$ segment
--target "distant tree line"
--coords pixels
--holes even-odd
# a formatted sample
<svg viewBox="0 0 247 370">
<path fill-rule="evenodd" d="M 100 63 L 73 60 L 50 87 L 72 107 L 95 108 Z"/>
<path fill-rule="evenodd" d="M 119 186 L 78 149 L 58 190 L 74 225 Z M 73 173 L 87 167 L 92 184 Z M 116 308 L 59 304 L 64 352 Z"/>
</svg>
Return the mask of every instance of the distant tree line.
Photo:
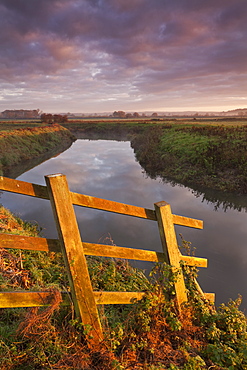
<svg viewBox="0 0 247 370">
<path fill-rule="evenodd" d="M 53 114 L 48 114 L 44 113 L 40 115 L 41 122 L 50 124 L 59 123 L 63 123 L 68 122 L 68 117 L 67 115 Z"/>
<path fill-rule="evenodd" d="M 126 113 L 123 111 L 114 111 L 112 116 L 115 118 L 139 118 L 140 116 L 141 115 L 137 112 L 132 113 L 134 114 L 130 113 Z M 157 113 L 153 113 L 152 115 L 153 117 L 157 117 L 158 115 Z M 145 114 L 142 114 L 143 117 L 145 117 Z"/>
</svg>

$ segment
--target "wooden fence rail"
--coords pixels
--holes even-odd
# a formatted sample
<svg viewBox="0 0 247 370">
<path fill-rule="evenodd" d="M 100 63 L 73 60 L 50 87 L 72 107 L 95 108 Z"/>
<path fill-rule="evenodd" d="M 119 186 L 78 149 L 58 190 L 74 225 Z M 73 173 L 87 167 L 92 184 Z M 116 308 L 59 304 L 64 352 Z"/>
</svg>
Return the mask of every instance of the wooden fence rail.
<svg viewBox="0 0 247 370">
<path fill-rule="evenodd" d="M 178 247 L 174 225 L 181 225 L 200 229 L 204 227 L 202 221 L 172 214 L 170 205 L 163 201 L 154 204 L 154 210 L 125 204 L 76 193 L 70 191 L 65 174 L 45 175 L 46 186 L 0 177 L 0 190 L 17 193 L 49 200 L 51 203 L 58 233 L 59 239 L 49 239 L 37 237 L 28 237 L 6 234 L 0 234 L 0 248 L 14 248 L 28 250 L 62 252 L 70 284 L 71 298 L 67 293 L 62 294 L 64 304 L 70 304 L 72 299 L 77 316 L 81 318 L 83 323 L 90 325 L 91 329 L 89 337 L 90 343 L 99 343 L 103 338 L 103 334 L 97 308 L 98 304 L 130 304 L 135 299 L 140 300 L 145 293 L 139 292 L 97 292 L 93 291 L 87 266 L 86 255 L 121 258 L 155 262 L 167 262 L 175 269 L 180 271 L 179 276 L 175 284 L 175 289 L 178 307 L 181 311 L 181 305 L 187 301 L 186 291 L 180 262 L 184 261 L 188 266 L 207 267 L 207 259 L 181 255 Z M 163 249 L 163 253 L 153 251 L 82 242 L 74 210 L 73 205 L 102 210 L 145 219 L 157 222 Z M 0 297 L 0 308 L 44 306 L 51 304 L 52 292 L 1 292 Z M 214 293 L 205 293 L 199 288 L 200 292 L 209 300 L 214 301 Z"/>
</svg>

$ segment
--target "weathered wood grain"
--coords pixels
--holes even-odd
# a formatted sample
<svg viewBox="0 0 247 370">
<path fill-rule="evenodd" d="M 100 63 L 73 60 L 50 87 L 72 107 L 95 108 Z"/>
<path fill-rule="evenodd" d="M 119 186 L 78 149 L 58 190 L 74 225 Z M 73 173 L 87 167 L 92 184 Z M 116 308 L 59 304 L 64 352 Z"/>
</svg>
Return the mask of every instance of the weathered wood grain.
<svg viewBox="0 0 247 370">
<path fill-rule="evenodd" d="M 138 260 L 152 262 L 166 262 L 165 255 L 164 253 L 147 250 L 138 249 L 116 246 L 112 246 L 100 244 L 87 243 L 83 242 L 84 251 L 85 255 L 99 256 L 116 258 L 120 258 Z M 198 257 L 186 256 L 180 254 L 180 260 L 185 262 L 187 265 L 192 266 L 203 267 L 207 267 L 207 259 Z"/>
<path fill-rule="evenodd" d="M 104 245 L 102 244 L 87 243 L 83 242 L 82 248 L 83 247 L 85 256 L 86 255 L 119 258 L 155 262 L 165 262 L 165 258 L 164 253 L 146 250 L 128 248 L 126 247 Z M 39 251 L 50 252 L 61 252 L 60 242 L 56 239 L 49 239 L 37 237 L 30 237 L 8 234 L 2 233 L 4 234 L 0 234 L 0 248 L 8 248 Z M 203 258 L 180 255 L 180 259 L 190 266 L 207 267 L 207 259 Z"/>
<path fill-rule="evenodd" d="M 105 291 L 96 292 L 94 291 L 95 300 L 98 305 L 101 304 L 130 304 L 134 303 L 134 301 L 142 299 L 145 294 L 144 292 L 103 292 Z"/>
<path fill-rule="evenodd" d="M 34 184 L 18 180 L 11 179 L 6 177 L 0 176 L 0 189 L 5 191 L 22 194 L 26 195 L 40 198 L 44 199 L 48 199 L 48 196 L 47 187 L 45 186 Z"/>
<path fill-rule="evenodd" d="M 56 174 L 54 175 L 45 176 L 49 196 L 51 203 L 56 224 L 62 251 L 70 283 L 71 292 L 76 312 L 84 324 L 90 325 L 91 329 L 89 334 L 88 339 L 91 344 L 98 343 L 103 339 L 103 335 L 100 321 L 93 293 L 90 277 L 88 271 L 87 264 L 82 245 L 76 218 L 74 211 L 70 193 L 66 178 L 63 174 Z"/>
<path fill-rule="evenodd" d="M 198 257 L 188 256 L 180 255 L 180 257 L 181 261 L 185 262 L 186 265 L 191 266 L 199 267 L 203 268 L 207 268 L 207 263 L 208 263 L 207 259 Z"/>
<path fill-rule="evenodd" d="M 0 248 L 9 248 L 27 250 L 39 251 L 52 252 L 61 252 L 60 244 L 59 240 L 55 239 L 49 239 L 38 237 L 29 237 L 25 236 L 8 234 L 4 233 L 0 234 Z"/>
<path fill-rule="evenodd" d="M 38 307 L 46 307 L 52 304 L 54 297 L 53 292 L 40 292 L 18 291 L 13 291 L 11 292 L 0 292 L 0 308 L 16 308 L 23 307 L 21 308 Z M 143 292 L 114 292 L 94 291 L 93 294 L 97 305 L 106 304 L 132 304 L 134 301 L 142 299 L 145 293 Z M 62 300 L 61 305 L 66 306 L 70 305 L 72 301 L 69 293 L 61 292 Z"/>
<path fill-rule="evenodd" d="M 178 270 L 177 280 L 174 285 L 175 285 L 176 296 L 179 309 L 181 311 L 181 304 L 187 302 L 187 298 L 185 285 L 183 275 L 180 266 L 180 253 L 178 248 L 176 236 L 173 221 L 173 216 L 171 212 L 171 208 L 169 204 L 163 201 L 163 202 L 154 203 L 158 224 L 162 246 L 163 246 L 163 250 L 166 257 L 166 262 L 170 264 L 173 270 L 177 272 Z"/>
<path fill-rule="evenodd" d="M 174 224 L 188 227 L 200 229 L 203 229 L 203 221 L 186 217 L 173 214 L 173 222 Z"/>
<path fill-rule="evenodd" d="M 53 298 L 53 294 L 50 292 L 40 292 L 15 291 L 11 292 L 0 292 L 0 308 L 8 308 L 29 307 L 33 307 L 48 306 L 52 304 Z M 67 293 L 62 293 L 63 300 L 61 304 L 64 305 L 68 305 L 72 303 Z"/>
<path fill-rule="evenodd" d="M 126 204 L 121 203 L 103 199 L 90 196 L 76 193 L 71 193 L 72 201 L 74 205 L 75 205 L 102 210 L 110 212 L 142 218 L 152 220 L 156 220 L 155 212 L 152 210 L 144 208 Z"/>
</svg>

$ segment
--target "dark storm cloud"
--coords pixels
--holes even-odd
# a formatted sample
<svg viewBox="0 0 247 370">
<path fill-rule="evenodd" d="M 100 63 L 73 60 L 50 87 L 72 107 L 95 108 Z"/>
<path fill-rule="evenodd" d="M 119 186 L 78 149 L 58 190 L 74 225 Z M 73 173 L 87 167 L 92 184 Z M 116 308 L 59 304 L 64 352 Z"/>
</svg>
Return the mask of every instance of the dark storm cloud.
<svg viewBox="0 0 247 370">
<path fill-rule="evenodd" d="M 18 99 L 28 97 L 33 92 L 40 93 L 47 90 L 60 98 L 66 95 L 66 99 L 72 99 L 73 95 L 81 89 L 87 89 L 86 95 L 100 101 L 123 98 L 139 101 L 150 94 L 172 93 L 177 90 L 184 91 L 189 86 L 201 92 L 214 85 L 206 79 L 227 80 L 232 90 L 243 96 L 242 81 L 240 88 L 234 83 L 234 76 L 241 74 L 246 78 L 247 68 L 247 49 L 246 45 L 247 29 L 247 8 L 245 0 L 210 0 L 206 1 L 190 0 L 117 0 L 10 0 L 0 0 L 1 31 L 0 36 L 0 80 L 5 91 L 1 98 L 7 101 L 6 96 L 14 96 Z"/>
</svg>

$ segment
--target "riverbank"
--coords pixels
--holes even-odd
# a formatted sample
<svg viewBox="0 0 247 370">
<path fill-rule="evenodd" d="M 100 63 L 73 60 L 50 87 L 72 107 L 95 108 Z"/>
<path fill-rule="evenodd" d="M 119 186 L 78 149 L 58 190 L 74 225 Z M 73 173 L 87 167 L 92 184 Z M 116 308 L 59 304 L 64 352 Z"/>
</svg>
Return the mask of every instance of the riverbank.
<svg viewBox="0 0 247 370">
<path fill-rule="evenodd" d="M 0 131 L 0 172 L 9 177 L 15 177 L 39 163 L 27 162 L 30 158 L 42 161 L 68 148 L 75 139 L 73 135 L 81 139 L 89 139 L 94 140 L 101 139 L 130 141 L 135 153 L 136 158 L 148 175 L 152 178 L 160 177 L 165 181 L 185 185 L 200 193 L 211 189 L 238 194 L 247 194 L 247 119 L 227 118 L 220 119 L 162 119 L 148 120 L 144 119 L 130 120 L 91 120 L 69 121 L 62 126 L 56 125 L 43 126 L 37 122 L 5 122 L 4 126 L 8 131 Z M 15 130 L 14 127 L 23 127 Z"/>
<path fill-rule="evenodd" d="M 72 307 L 59 306 L 59 291 L 68 289 L 68 281 L 61 253 L 51 253 L 0 249 L 1 291 L 20 290 L 52 290 L 58 299 L 52 307 L 40 309 L 1 309 L 0 322 L 0 368 L 7 370 L 22 370 L 47 368 L 56 370 L 63 369 L 126 370 L 196 370 L 213 368 L 218 370 L 237 369 L 245 369 L 247 365 L 247 341 L 246 318 L 238 308 L 241 300 L 220 306 L 217 310 L 198 295 L 193 282 L 197 271 L 188 267 L 184 270 L 186 285 L 188 292 L 189 303 L 184 309 L 184 315 L 179 316 L 174 299 L 173 283 L 174 277 L 166 264 L 157 264 L 149 282 L 142 271 L 130 267 L 126 261 L 87 257 L 89 269 L 94 290 L 134 291 L 139 290 L 147 291 L 145 297 L 139 302 L 129 305 L 113 305 L 99 306 L 99 311 L 105 336 L 103 343 L 98 348 L 88 348 L 84 340 L 83 326 L 75 319 Z M 27 223 L 0 206 L 0 232 L 32 236 L 40 235 L 38 225 Z M 185 241 L 184 248 L 188 250 L 189 246 Z"/>
<path fill-rule="evenodd" d="M 137 159 L 149 175 L 154 178 L 158 176 L 170 180 L 175 183 L 180 183 L 186 186 L 213 189 L 225 192 L 232 192 L 240 194 L 247 194 L 247 126 L 228 127 L 221 125 L 217 126 L 201 125 L 194 125 L 181 127 L 176 125 L 168 127 L 160 124 L 158 128 L 148 130 L 145 134 L 137 135 L 131 140 L 131 144 L 134 150 Z"/>
<path fill-rule="evenodd" d="M 31 167 L 54 155 L 59 153 L 68 148 L 76 139 L 72 133 L 64 127 L 57 124 L 47 126 L 41 125 L 38 127 L 29 127 L 0 131 L 0 174 L 9 177 L 15 177 L 22 173 L 30 167 L 30 161 L 32 162 Z"/>
<path fill-rule="evenodd" d="M 161 177 L 164 181 L 168 180 L 173 183 L 188 186 L 197 191 L 201 189 L 213 189 L 231 193 L 247 194 L 247 119 L 234 119 L 204 120 L 169 120 L 147 121 L 143 120 L 129 121 L 120 120 L 116 121 L 80 121 L 70 122 L 65 125 L 80 138 L 91 139 L 97 139 L 130 140 L 137 159 L 148 175 L 152 178 Z"/>
</svg>

